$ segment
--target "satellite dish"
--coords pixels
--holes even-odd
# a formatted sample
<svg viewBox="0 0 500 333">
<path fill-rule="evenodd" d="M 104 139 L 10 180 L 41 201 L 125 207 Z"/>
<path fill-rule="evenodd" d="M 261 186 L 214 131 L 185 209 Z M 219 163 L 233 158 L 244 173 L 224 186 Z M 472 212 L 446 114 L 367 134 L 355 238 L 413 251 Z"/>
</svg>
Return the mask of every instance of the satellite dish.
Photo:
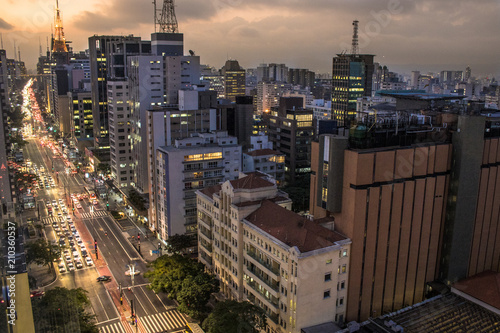
<svg viewBox="0 0 500 333">
<path fill-rule="evenodd" d="M 190 55 L 193 56 L 195 55 L 195 52 L 193 50 L 189 50 Z"/>
</svg>

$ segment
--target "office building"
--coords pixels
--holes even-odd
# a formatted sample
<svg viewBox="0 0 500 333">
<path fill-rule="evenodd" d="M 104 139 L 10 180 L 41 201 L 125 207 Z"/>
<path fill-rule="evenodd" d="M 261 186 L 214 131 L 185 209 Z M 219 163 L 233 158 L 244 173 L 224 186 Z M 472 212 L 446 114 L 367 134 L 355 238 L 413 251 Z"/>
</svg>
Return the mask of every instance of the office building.
<svg viewBox="0 0 500 333">
<path fill-rule="evenodd" d="M 329 321 L 344 322 L 349 274 L 350 240 L 344 236 L 321 225 L 319 221 L 311 221 L 291 211 L 292 202 L 285 193 L 278 190 L 275 184 L 259 173 L 241 174 L 239 179 L 226 181 L 222 184 L 197 191 L 198 223 L 198 259 L 217 276 L 220 282 L 220 289 L 227 299 L 250 302 L 264 310 L 267 316 L 268 332 L 301 332 L 301 328 Z M 333 222 L 330 218 L 322 222 Z"/>
<path fill-rule="evenodd" d="M 235 102 L 237 96 L 245 96 L 245 87 L 246 83 L 245 78 L 245 70 L 239 65 L 238 61 L 234 60 L 227 60 L 221 71 L 224 78 L 225 92 L 224 98 L 230 100 L 231 102 Z"/>
<path fill-rule="evenodd" d="M 93 107 L 94 155 L 99 161 L 109 161 L 109 146 L 107 92 L 107 79 L 124 79 L 128 77 L 127 69 L 128 57 L 134 55 L 145 54 L 149 54 L 151 50 L 151 42 L 145 41 L 141 41 L 141 37 L 134 37 L 133 35 L 125 36 L 94 35 L 89 38 L 89 49 L 92 103 Z"/>
<path fill-rule="evenodd" d="M 214 132 L 212 133 L 201 133 L 188 138 L 176 140 L 174 145 L 159 147 L 156 152 L 156 178 L 154 184 L 158 200 L 156 201 L 157 233 L 159 240 L 164 242 L 171 236 L 178 234 L 196 234 L 197 224 L 196 190 L 202 188 L 215 185 L 225 180 L 236 178 L 241 170 L 241 147 L 237 143 L 236 138 L 228 136 L 226 132 Z"/>
<path fill-rule="evenodd" d="M 307 175 L 311 170 L 311 142 L 314 136 L 313 115 L 313 111 L 302 108 L 304 99 L 296 97 L 290 97 L 288 98 L 281 98 L 279 107 L 271 109 L 270 113 L 264 113 L 263 118 L 267 124 L 269 140 L 273 143 L 274 149 L 285 154 L 285 183 L 293 183 L 300 175 Z"/>
<path fill-rule="evenodd" d="M 498 271 L 500 254 L 498 227 L 500 220 L 495 209 L 498 189 L 497 183 L 498 143 L 500 135 L 498 120 L 465 111 L 463 104 L 457 103 L 458 96 L 408 93 L 385 93 L 396 100 L 396 114 L 378 115 L 376 123 L 368 117 L 344 135 L 322 135 L 313 145 L 310 210 L 315 218 L 330 216 L 335 218 L 335 229 L 352 239 L 351 270 L 347 306 L 347 320 L 364 320 L 369 317 L 395 311 L 423 300 L 430 285 L 436 281 L 449 284 L 488 269 Z"/>
<path fill-rule="evenodd" d="M 372 92 L 372 80 L 374 68 L 373 61 L 374 56 L 366 54 L 339 54 L 333 58 L 332 83 L 332 118 L 337 121 L 339 127 L 348 126 L 352 120 L 356 117 L 356 102 L 358 98 L 365 96 L 371 96 Z"/>
</svg>

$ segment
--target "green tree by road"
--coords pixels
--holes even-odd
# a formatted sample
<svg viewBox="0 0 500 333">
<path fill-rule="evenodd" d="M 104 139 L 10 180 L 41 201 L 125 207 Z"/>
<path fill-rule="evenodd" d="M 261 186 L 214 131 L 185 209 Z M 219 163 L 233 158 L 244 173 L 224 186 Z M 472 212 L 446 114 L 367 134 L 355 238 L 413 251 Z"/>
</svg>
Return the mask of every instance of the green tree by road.
<svg viewBox="0 0 500 333">
<path fill-rule="evenodd" d="M 48 242 L 45 239 L 41 238 L 26 244 L 26 255 L 28 264 L 33 263 L 40 265 L 47 266 L 50 270 L 53 261 L 58 259 L 61 255 L 61 248 Z"/>
<path fill-rule="evenodd" d="M 165 292 L 169 297 L 177 300 L 179 304 L 179 310 L 195 318 L 201 318 L 206 311 L 205 307 L 212 293 L 219 291 L 219 284 L 214 276 L 204 271 L 204 265 L 191 259 L 178 254 L 170 256 L 164 255 L 155 260 L 151 265 L 152 269 L 144 274 L 151 284 L 151 289 L 157 292 Z"/>
<path fill-rule="evenodd" d="M 267 319 L 263 310 L 256 306 L 248 302 L 239 302 L 232 300 L 217 303 L 213 312 L 203 321 L 203 328 L 206 333 L 224 333 L 228 332 L 251 333 L 257 333 L 267 328 Z"/>
<path fill-rule="evenodd" d="M 47 291 L 41 299 L 33 299 L 32 303 L 36 332 L 70 332 L 93 333 L 98 333 L 98 329 L 95 323 L 95 316 L 89 313 L 90 302 L 87 296 L 87 291 L 81 288 L 75 289 L 68 289 L 61 287 L 57 287 Z"/>
</svg>

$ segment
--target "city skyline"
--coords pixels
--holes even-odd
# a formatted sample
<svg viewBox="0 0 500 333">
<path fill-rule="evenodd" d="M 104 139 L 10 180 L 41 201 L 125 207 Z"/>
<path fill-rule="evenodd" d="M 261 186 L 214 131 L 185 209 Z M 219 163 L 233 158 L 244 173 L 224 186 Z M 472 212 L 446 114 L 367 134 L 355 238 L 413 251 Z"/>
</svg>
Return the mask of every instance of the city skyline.
<svg viewBox="0 0 500 333">
<path fill-rule="evenodd" d="M 480 7 L 468 1 L 424 1 L 402 0 L 375 1 L 362 0 L 351 3 L 322 0 L 316 1 L 313 7 L 295 0 L 276 0 L 270 3 L 260 0 L 247 3 L 241 0 L 185 0 L 176 2 L 176 12 L 180 32 L 184 33 L 186 50 L 193 49 L 201 58 L 203 63 L 220 68 L 227 59 L 237 59 L 244 68 L 256 67 L 260 63 L 285 63 L 292 68 L 308 68 L 318 73 L 331 73 L 331 59 L 338 53 L 350 50 L 352 34 L 352 21 L 357 18 L 360 22 L 360 33 L 359 44 L 361 53 L 376 54 L 375 61 L 388 66 L 390 70 L 402 73 L 418 70 L 422 72 L 448 70 L 464 70 L 467 65 L 471 66 L 473 76 L 486 75 L 499 76 L 500 64 L 496 58 L 500 51 L 498 37 L 492 33 L 500 28 L 498 17 L 500 5 L 496 0 L 485 0 Z M 104 2 L 89 0 L 85 10 L 79 9 L 80 5 L 67 0 L 60 0 L 59 5 L 62 14 L 66 39 L 70 41 L 74 51 L 88 49 L 88 37 L 95 35 L 134 35 L 148 41 L 153 30 L 153 3 L 127 0 L 111 0 Z M 31 0 L 27 9 L 25 4 L 8 0 L 4 10 L 4 16 L 0 18 L 0 31 L 9 57 L 14 58 L 14 40 L 21 51 L 21 57 L 29 69 L 34 70 L 39 52 L 40 41 L 44 53 L 54 15 L 55 0 Z"/>
</svg>

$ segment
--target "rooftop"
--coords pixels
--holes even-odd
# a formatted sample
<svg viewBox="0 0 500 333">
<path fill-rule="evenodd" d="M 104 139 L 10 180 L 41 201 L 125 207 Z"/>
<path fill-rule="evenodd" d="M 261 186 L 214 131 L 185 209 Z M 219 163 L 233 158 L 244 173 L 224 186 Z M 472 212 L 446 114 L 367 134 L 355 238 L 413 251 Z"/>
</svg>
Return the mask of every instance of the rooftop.
<svg viewBox="0 0 500 333">
<path fill-rule="evenodd" d="M 246 217 L 247 221 L 284 243 L 291 247 L 297 246 L 301 253 L 317 250 L 333 245 L 339 241 L 346 240 L 346 237 L 336 232 L 325 228 L 289 210 L 278 205 L 270 200 L 264 200 L 258 209 Z"/>
<path fill-rule="evenodd" d="M 246 153 L 244 154 L 251 156 L 258 156 L 277 155 L 284 155 L 283 153 L 270 149 L 257 149 L 259 150 L 254 150 Z"/>
<path fill-rule="evenodd" d="M 460 281 L 454 284 L 453 287 L 458 290 L 474 298 L 500 310 L 500 273 L 492 271 L 485 271 L 468 278 Z"/>
<path fill-rule="evenodd" d="M 231 185 L 234 189 L 255 189 L 265 187 L 269 187 L 274 186 L 276 185 L 271 182 L 267 180 L 266 180 L 257 174 L 255 173 L 250 173 L 245 177 L 230 181 Z"/>
<path fill-rule="evenodd" d="M 409 93 L 399 92 L 395 93 L 387 92 L 380 92 L 380 95 L 384 96 L 388 96 L 400 99 L 421 100 L 427 100 L 425 101 L 436 100 L 449 100 L 462 99 L 466 97 L 466 96 L 455 95 L 451 94 L 444 94 L 422 93 Z"/>
</svg>

